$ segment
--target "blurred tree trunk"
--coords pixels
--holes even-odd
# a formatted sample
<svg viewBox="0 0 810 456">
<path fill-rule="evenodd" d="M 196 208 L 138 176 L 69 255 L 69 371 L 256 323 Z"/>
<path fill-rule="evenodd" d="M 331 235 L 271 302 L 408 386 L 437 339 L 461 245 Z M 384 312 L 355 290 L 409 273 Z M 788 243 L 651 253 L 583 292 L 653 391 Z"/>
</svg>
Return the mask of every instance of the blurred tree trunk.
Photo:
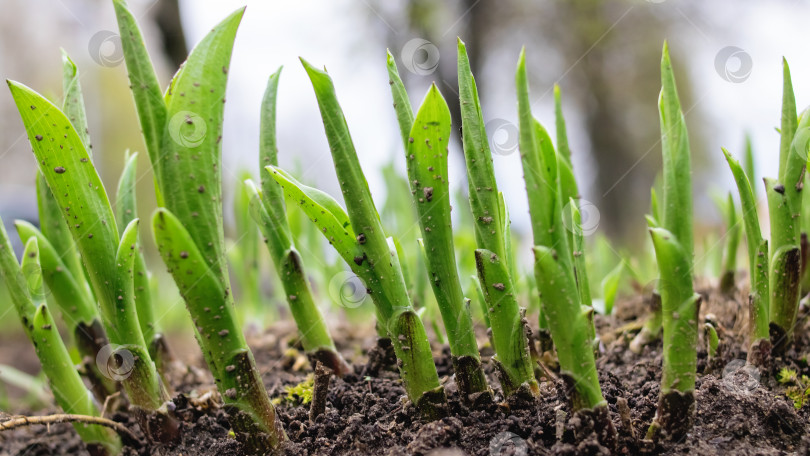
<svg viewBox="0 0 810 456">
<path fill-rule="evenodd" d="M 185 61 L 188 54 L 188 50 L 181 20 L 178 0 L 159 0 L 154 10 L 153 15 L 154 19 L 162 38 L 164 52 L 174 68 L 178 68 Z"/>
</svg>

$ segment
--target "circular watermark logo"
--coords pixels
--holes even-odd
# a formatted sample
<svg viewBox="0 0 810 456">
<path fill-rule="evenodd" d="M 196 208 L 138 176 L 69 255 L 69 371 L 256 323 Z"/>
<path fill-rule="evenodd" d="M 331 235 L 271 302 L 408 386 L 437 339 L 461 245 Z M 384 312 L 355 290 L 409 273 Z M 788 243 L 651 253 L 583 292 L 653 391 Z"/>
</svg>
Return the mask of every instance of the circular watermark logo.
<svg viewBox="0 0 810 456">
<path fill-rule="evenodd" d="M 354 273 L 347 271 L 343 271 L 334 275 L 329 282 L 328 289 L 329 294 L 333 301 L 339 303 L 342 307 L 354 309 L 361 306 L 365 301 L 368 296 L 367 287 L 363 280 Z"/>
<path fill-rule="evenodd" d="M 593 234 L 597 231 L 601 217 L 600 212 L 597 206 L 591 202 L 584 199 L 579 199 L 574 202 L 578 207 L 580 215 L 580 224 L 575 224 L 572 218 L 572 204 L 570 201 L 563 207 L 563 224 L 568 231 L 585 236 L 589 236 Z"/>
<path fill-rule="evenodd" d="M 435 72 L 438 67 L 440 56 L 438 47 L 431 42 L 421 38 L 415 38 L 408 41 L 403 47 L 401 51 L 401 60 L 406 69 L 412 73 L 420 76 L 429 75 Z"/>
<path fill-rule="evenodd" d="M 489 143 L 492 153 L 504 156 L 509 155 L 518 150 L 519 142 L 519 128 L 514 124 L 501 118 L 496 118 L 487 122 L 485 126 L 488 136 Z"/>
<path fill-rule="evenodd" d="M 191 148 L 195 148 L 201 145 L 205 139 L 207 134 L 207 125 L 204 119 L 199 115 L 190 111 L 180 111 L 172 116 L 168 126 L 170 135 L 174 142 L 184 147 Z"/>
<path fill-rule="evenodd" d="M 722 375 L 722 380 L 725 386 L 730 390 L 742 393 L 750 393 L 759 387 L 760 381 L 760 373 L 757 367 L 741 359 L 736 359 L 731 361 L 724 367 Z"/>
<path fill-rule="evenodd" d="M 511 432 L 503 431 L 494 436 L 490 441 L 489 446 L 489 452 L 490 456 L 510 455 L 519 456 L 524 456 L 528 455 L 528 446 L 525 440 L 519 436 Z"/>
<path fill-rule="evenodd" d="M 114 32 L 107 30 L 101 30 L 93 35 L 90 40 L 88 46 L 88 50 L 91 58 L 98 64 L 105 67 L 113 67 L 117 66 L 123 62 L 124 58 L 123 50 L 120 36 Z"/>
<path fill-rule="evenodd" d="M 120 381 L 124 380 L 130 376 L 134 368 L 134 356 L 129 350 L 120 346 L 116 346 L 109 344 L 101 348 L 96 357 L 96 364 L 101 374 L 108 378 L 116 381 Z"/>
<path fill-rule="evenodd" d="M 715 68 L 718 75 L 726 81 L 734 83 L 741 83 L 747 80 L 752 72 L 753 64 L 753 58 L 744 50 L 735 46 L 728 46 L 721 49 L 717 54 L 715 58 Z"/>
</svg>

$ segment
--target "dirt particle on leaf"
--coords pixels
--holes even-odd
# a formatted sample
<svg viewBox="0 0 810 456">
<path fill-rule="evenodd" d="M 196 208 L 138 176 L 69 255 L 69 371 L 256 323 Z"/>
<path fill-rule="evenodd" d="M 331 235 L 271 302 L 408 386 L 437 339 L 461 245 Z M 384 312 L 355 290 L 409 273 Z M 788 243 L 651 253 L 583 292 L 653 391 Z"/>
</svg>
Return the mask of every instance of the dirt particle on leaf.
<svg viewBox="0 0 810 456">
<path fill-rule="evenodd" d="M 500 283 L 495 283 L 491 286 L 494 288 L 499 291 L 503 291 L 505 290 L 505 286 L 504 284 L 499 282 Z"/>
<path fill-rule="evenodd" d="M 42 141 L 43 137 L 42 135 L 36 135 L 35 138 L 38 141 Z"/>
<path fill-rule="evenodd" d="M 54 168 L 54 172 L 58 174 L 62 174 L 66 172 L 66 170 L 65 168 L 61 166 L 58 166 Z"/>
<path fill-rule="evenodd" d="M 189 255 L 187 251 L 181 251 L 179 255 L 181 259 L 187 259 Z"/>
<path fill-rule="evenodd" d="M 229 334 L 229 330 L 225 329 L 222 330 L 218 332 L 219 336 L 224 337 L 228 336 Z"/>
<path fill-rule="evenodd" d="M 205 191 L 205 187 L 202 185 L 201 184 L 198 188 L 198 192 L 200 193 L 204 193 Z"/>
</svg>

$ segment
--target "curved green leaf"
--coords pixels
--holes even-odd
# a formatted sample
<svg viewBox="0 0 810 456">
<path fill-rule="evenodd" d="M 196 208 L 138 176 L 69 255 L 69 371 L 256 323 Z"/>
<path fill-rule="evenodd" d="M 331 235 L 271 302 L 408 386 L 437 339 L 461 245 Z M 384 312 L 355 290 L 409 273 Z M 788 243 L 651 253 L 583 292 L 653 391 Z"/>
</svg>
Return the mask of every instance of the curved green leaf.
<svg viewBox="0 0 810 456">
<path fill-rule="evenodd" d="M 281 187 L 289 199 L 296 202 L 302 210 L 318 227 L 327 239 L 346 262 L 352 264 L 358 255 L 362 257 L 356 237 L 352 229 L 348 216 L 341 206 L 329 195 L 317 189 L 303 185 L 287 173 L 279 168 L 268 165 L 266 169 Z"/>
</svg>

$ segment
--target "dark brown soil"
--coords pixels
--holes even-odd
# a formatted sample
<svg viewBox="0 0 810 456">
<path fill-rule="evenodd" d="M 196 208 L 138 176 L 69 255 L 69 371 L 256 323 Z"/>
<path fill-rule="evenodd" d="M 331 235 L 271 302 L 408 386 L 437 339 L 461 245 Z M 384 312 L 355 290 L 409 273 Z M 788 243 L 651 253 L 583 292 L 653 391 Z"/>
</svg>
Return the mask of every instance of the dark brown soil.
<svg viewBox="0 0 810 456">
<path fill-rule="evenodd" d="M 570 414 L 561 380 L 542 381 L 540 401 L 503 403 L 490 362 L 485 363 L 488 376 L 497 393 L 495 403 L 473 411 L 460 403 L 452 376 L 452 365 L 447 347 L 437 347 L 436 362 L 450 402 L 450 417 L 431 423 L 421 422 L 414 408 L 403 399 L 405 393 L 394 371 L 382 370 L 377 377 L 362 376 L 367 351 L 374 346 L 373 337 L 360 337 L 355 328 L 334 331 L 339 347 L 354 364 L 355 373 L 330 382 L 326 412 L 311 423 L 308 416 L 309 406 L 284 401 L 277 409 L 290 439 L 284 453 L 291 455 L 431 455 L 435 456 L 578 455 L 611 454 L 608 449 L 600 446 L 583 417 Z M 660 346 L 648 346 L 639 356 L 626 349 L 632 335 L 633 321 L 644 312 L 644 302 L 640 297 L 617 304 L 616 312 L 611 317 L 597 317 L 597 326 L 605 347 L 598 361 L 601 382 L 619 438 L 616 454 L 777 455 L 789 454 L 810 454 L 810 406 L 797 411 L 775 379 L 778 369 L 787 365 L 801 374 L 810 374 L 805 354 L 810 348 L 806 311 L 801 311 L 797 342 L 784 358 L 775 359 L 770 370 L 761 372 L 744 367 L 746 312 L 742 293 L 729 300 L 716 292 L 704 293 L 703 317 L 710 312 L 718 323 L 721 342 L 719 357 L 708 362 L 705 349 L 699 350 L 695 427 L 682 441 L 655 445 L 642 440 L 653 417 L 658 399 L 661 361 Z M 126 455 L 197 455 L 226 456 L 243 454 L 239 443 L 229 436 L 228 418 L 219 405 L 211 380 L 198 361 L 196 367 L 177 367 L 172 382 L 179 393 L 175 401 L 177 414 L 182 420 L 181 441 L 173 445 L 148 445 L 144 441 L 127 446 Z M 251 343 L 271 398 L 286 396 L 285 388 L 302 382 L 311 368 L 294 349 L 294 329 L 280 325 Z M 69 424 L 20 429 L 0 434 L 0 456 L 84 454 L 83 446 Z M 137 432 L 137 425 L 127 413 L 117 412 L 113 419 L 129 423 Z M 629 406 L 629 419 L 620 417 L 619 398 Z M 485 347 L 482 353 L 486 362 L 493 353 Z"/>
</svg>

